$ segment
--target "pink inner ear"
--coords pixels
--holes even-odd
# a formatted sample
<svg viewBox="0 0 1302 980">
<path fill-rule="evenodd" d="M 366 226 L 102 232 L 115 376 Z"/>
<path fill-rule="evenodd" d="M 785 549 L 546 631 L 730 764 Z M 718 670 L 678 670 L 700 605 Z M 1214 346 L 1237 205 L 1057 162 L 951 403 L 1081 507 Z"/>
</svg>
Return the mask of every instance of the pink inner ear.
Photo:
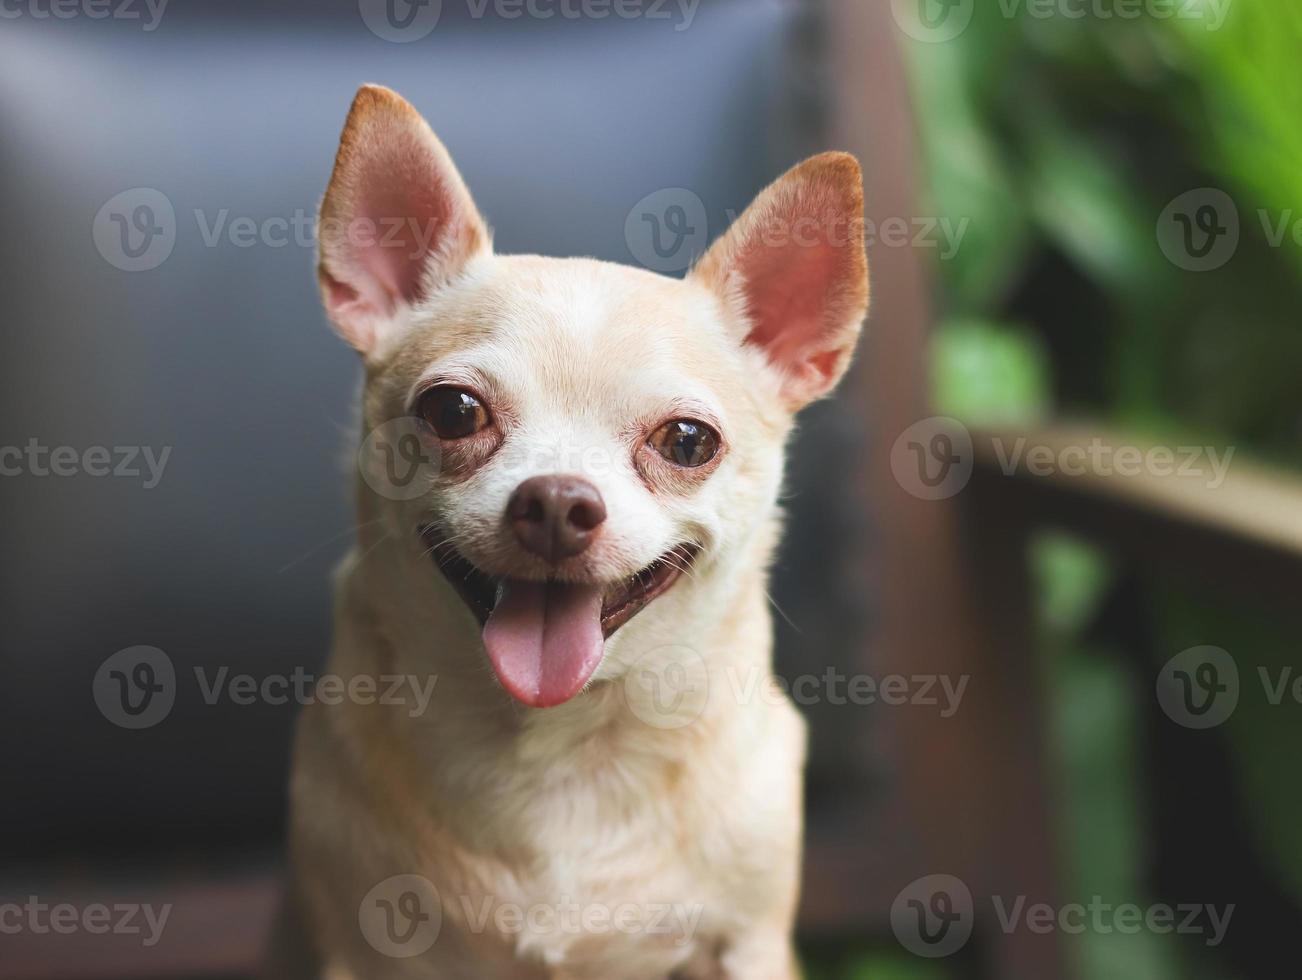
<svg viewBox="0 0 1302 980">
<path fill-rule="evenodd" d="M 855 280 L 863 275 L 857 262 L 858 252 L 851 244 L 825 239 L 816 241 L 790 242 L 748 249 L 738 267 L 744 281 L 747 310 L 752 326 L 746 342 L 764 349 L 772 364 L 791 376 L 805 380 L 814 390 L 830 387 L 836 380 L 848 356 L 854 335 L 843 336 L 855 315 Z"/>
<path fill-rule="evenodd" d="M 804 246 L 791 244 L 781 247 L 755 249 L 743 262 L 741 272 L 746 284 L 747 309 L 753 326 L 746 342 L 764 348 L 774 363 L 790 369 L 803 360 L 830 328 L 829 315 L 830 290 L 843 273 L 843 257 L 836 253 L 849 251 L 822 242 Z"/>
<path fill-rule="evenodd" d="M 423 298 L 424 281 L 430 254 L 443 247 L 454 208 L 431 153 L 409 136 L 391 140 L 384 152 L 369 157 L 354 178 L 358 194 L 346 234 L 347 263 L 355 273 L 352 284 L 360 299 L 377 311 L 390 315 L 399 303 L 411 303 Z"/>
<path fill-rule="evenodd" d="M 357 262 L 388 295 L 389 303 L 399 301 L 411 303 L 423 298 L 423 277 L 430 254 L 438 249 L 448 227 L 451 208 L 445 199 L 436 177 L 427 174 L 425 186 L 397 184 L 402 178 L 402 173 L 384 173 L 371 177 L 358 209 L 358 217 L 368 223 L 358 229 L 365 233 L 374 222 L 375 235 L 357 247 Z"/>
<path fill-rule="evenodd" d="M 746 317 L 745 343 L 761 350 L 781 375 L 781 398 L 793 410 L 830 391 L 847 366 L 867 308 L 868 286 L 863 220 L 862 179 L 858 163 L 847 153 L 824 153 L 803 162 L 772 183 L 708 252 L 692 274 Z"/>
</svg>

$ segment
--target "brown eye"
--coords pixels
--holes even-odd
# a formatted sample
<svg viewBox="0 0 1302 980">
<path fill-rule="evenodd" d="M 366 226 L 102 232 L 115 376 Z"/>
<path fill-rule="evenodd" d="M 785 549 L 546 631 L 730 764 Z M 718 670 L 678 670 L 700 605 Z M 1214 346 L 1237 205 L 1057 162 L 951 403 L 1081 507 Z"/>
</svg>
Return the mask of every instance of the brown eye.
<svg viewBox="0 0 1302 980">
<path fill-rule="evenodd" d="M 718 453 L 720 442 L 718 434 L 711 428 L 703 423 L 692 420 L 675 420 L 664 425 L 651 435 L 647 443 L 664 458 L 677 465 L 690 468 L 698 467 L 710 461 Z"/>
<path fill-rule="evenodd" d="M 442 440 L 455 440 L 468 437 L 484 429 L 491 422 L 488 410 L 474 395 L 463 389 L 447 386 L 440 386 L 431 389 L 421 396 L 417 408 L 419 415 Z"/>
</svg>

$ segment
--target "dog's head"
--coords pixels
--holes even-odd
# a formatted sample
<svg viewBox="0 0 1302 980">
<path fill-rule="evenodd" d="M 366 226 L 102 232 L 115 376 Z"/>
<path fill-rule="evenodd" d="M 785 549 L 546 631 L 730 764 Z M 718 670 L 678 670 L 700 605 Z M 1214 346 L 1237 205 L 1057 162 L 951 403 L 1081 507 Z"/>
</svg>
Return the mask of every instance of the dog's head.
<svg viewBox="0 0 1302 980">
<path fill-rule="evenodd" d="M 582 689 L 628 629 L 669 643 L 713 614 L 743 562 L 763 566 L 776 510 L 784 445 L 795 411 L 832 389 L 847 367 L 868 304 L 860 171 L 852 156 L 829 153 L 807 160 L 769 187 L 682 281 L 604 262 L 493 254 L 489 232 L 445 149 L 413 107 L 386 88 L 362 88 L 350 112 L 320 218 L 320 278 L 326 310 L 341 333 L 366 359 L 363 425 L 383 454 L 402 455 L 398 440 L 416 442 L 427 462 L 416 487 L 390 494 L 363 488 L 390 534 L 409 540 L 410 575 L 430 575 L 463 599 L 465 627 L 482 628 L 484 647 L 500 682 L 518 700 L 539 708 L 567 701 Z"/>
</svg>

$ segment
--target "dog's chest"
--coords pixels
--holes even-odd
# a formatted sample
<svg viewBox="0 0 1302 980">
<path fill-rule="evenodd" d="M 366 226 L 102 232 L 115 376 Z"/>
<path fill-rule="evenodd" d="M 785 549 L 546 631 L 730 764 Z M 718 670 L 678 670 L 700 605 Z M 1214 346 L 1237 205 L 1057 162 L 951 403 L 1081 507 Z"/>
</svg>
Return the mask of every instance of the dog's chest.
<svg viewBox="0 0 1302 980">
<path fill-rule="evenodd" d="M 718 918 L 719 892 L 738 862 L 726 849 L 703 850 L 700 846 L 701 801 L 679 784 L 672 769 L 654 772 L 606 761 L 583 770 L 549 770 L 542 779 L 528 779 L 481 822 L 470 847 L 457 849 L 451 893 L 443 895 L 445 923 L 472 936 L 486 938 L 513 951 L 521 960 L 540 963 L 567 977 L 630 977 L 629 962 L 639 963 L 637 977 L 662 978 L 701 955 L 724 929 Z M 485 853 L 510 855 L 507 860 L 482 857 Z"/>
</svg>

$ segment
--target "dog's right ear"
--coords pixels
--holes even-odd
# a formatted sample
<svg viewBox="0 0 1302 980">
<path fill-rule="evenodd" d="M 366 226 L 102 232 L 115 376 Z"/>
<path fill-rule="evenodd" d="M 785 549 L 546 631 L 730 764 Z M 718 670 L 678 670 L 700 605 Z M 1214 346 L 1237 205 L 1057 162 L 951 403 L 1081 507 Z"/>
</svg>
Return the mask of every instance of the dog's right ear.
<svg viewBox="0 0 1302 980">
<path fill-rule="evenodd" d="M 488 231 L 448 153 L 416 109 L 394 91 L 369 84 L 358 91 L 345 124 L 330 183 L 321 206 L 318 223 L 319 253 L 318 273 L 326 312 L 346 340 L 364 355 L 372 353 L 408 308 L 454 277 L 472 256 L 491 249 Z"/>
</svg>

